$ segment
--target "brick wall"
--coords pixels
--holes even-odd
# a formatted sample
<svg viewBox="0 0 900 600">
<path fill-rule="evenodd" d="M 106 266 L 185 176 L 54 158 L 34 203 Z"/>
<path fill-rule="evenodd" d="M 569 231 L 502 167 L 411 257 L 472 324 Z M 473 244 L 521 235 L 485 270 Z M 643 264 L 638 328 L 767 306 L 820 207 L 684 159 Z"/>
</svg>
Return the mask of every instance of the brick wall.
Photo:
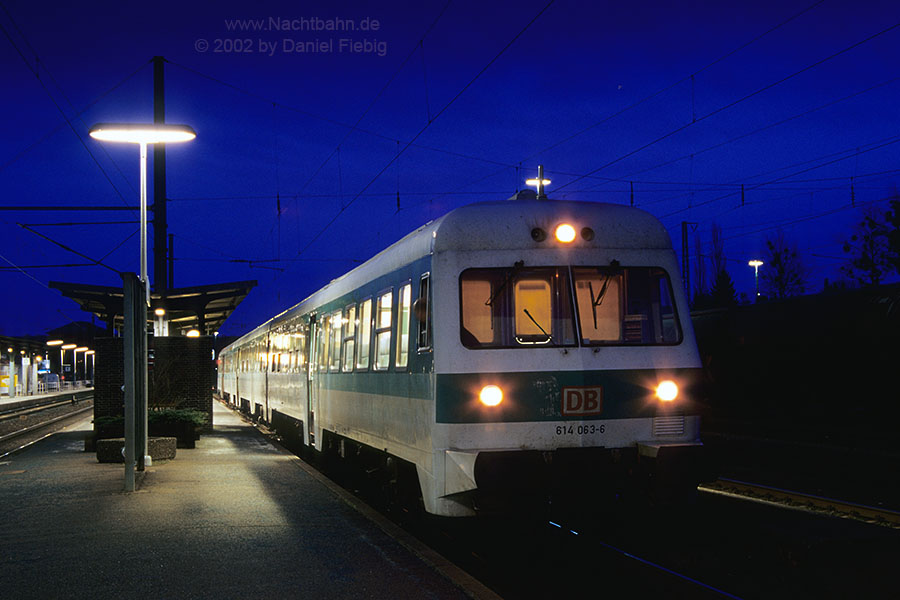
<svg viewBox="0 0 900 600">
<path fill-rule="evenodd" d="M 215 367 L 212 354 L 213 350 L 214 338 L 210 336 L 192 338 L 180 337 L 151 338 L 154 351 L 154 362 L 150 379 L 150 407 L 190 408 L 207 413 L 212 424 L 212 389 L 215 383 Z"/>
<path fill-rule="evenodd" d="M 149 404 L 151 409 L 155 407 L 189 408 L 206 412 L 212 425 L 212 389 L 215 383 L 215 367 L 212 356 L 214 337 L 208 336 L 198 338 L 176 337 L 149 338 L 149 346 L 155 358 L 149 372 Z M 124 356 L 122 338 L 96 338 L 94 405 L 94 417 L 123 415 Z"/>
<path fill-rule="evenodd" d="M 102 416 L 124 416 L 124 393 L 122 389 L 124 382 L 124 369 L 123 338 L 95 338 L 94 418 Z"/>
</svg>

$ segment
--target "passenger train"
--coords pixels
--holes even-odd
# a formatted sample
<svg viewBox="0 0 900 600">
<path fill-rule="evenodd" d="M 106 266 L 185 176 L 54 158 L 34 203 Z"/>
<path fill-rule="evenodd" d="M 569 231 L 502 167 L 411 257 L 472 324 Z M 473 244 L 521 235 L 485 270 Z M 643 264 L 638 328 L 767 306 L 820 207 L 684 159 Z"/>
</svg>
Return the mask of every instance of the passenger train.
<svg viewBox="0 0 900 600">
<path fill-rule="evenodd" d="M 427 224 L 225 348 L 219 356 L 218 388 L 225 400 L 295 438 L 314 455 L 365 460 L 371 471 L 382 471 L 392 483 L 407 473 L 427 512 L 445 516 L 466 516 L 532 494 L 568 488 L 598 491 L 696 489 L 700 453 L 699 420 L 691 392 L 701 366 L 672 243 L 660 221 L 642 210 L 614 204 L 540 200 L 534 197 L 467 205 Z"/>
</svg>

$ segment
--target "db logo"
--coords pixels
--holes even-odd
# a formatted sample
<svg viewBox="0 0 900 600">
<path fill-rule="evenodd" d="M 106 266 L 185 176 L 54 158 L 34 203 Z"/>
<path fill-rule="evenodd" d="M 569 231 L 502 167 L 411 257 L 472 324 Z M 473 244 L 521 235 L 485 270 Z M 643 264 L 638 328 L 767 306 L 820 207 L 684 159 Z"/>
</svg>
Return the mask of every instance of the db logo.
<svg viewBox="0 0 900 600">
<path fill-rule="evenodd" d="M 566 416 L 599 415 L 602 411 L 602 387 L 566 387 L 562 389 L 562 414 Z"/>
</svg>

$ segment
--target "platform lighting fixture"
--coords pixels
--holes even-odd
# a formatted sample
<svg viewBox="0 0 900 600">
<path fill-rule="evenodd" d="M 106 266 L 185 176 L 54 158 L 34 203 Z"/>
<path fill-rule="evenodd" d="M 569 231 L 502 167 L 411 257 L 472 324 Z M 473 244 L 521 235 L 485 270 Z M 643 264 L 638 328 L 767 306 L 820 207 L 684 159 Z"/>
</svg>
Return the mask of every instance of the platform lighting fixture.
<svg viewBox="0 0 900 600">
<path fill-rule="evenodd" d="M 764 264 L 762 260 L 754 259 L 748 262 L 748 265 L 754 268 L 754 274 L 756 294 L 757 299 L 760 296 L 759 287 L 758 268 Z"/>
<path fill-rule="evenodd" d="M 140 242 L 140 279 L 144 284 L 146 292 L 146 300 L 149 305 L 150 293 L 147 266 L 147 145 L 158 143 L 173 143 L 190 141 L 196 137 L 195 131 L 187 125 L 165 124 L 117 123 L 101 123 L 93 126 L 89 132 L 90 136 L 100 141 L 134 143 L 138 144 L 140 148 L 140 229 L 141 233 Z"/>
<path fill-rule="evenodd" d="M 64 340 L 51 340 L 46 342 L 47 347 L 48 346 L 58 346 L 64 344 Z"/>
<path fill-rule="evenodd" d="M 65 344 L 61 346 L 62 351 L 63 350 L 68 350 L 75 349 L 77 348 L 77 344 L 71 343 L 73 344 Z"/>
<path fill-rule="evenodd" d="M 166 312 L 164 308 L 157 308 L 156 310 L 155 308 L 154 314 L 157 316 L 163 316 L 167 313 Z"/>
<path fill-rule="evenodd" d="M 187 332 L 186 336 L 194 338 L 195 337 L 200 337 L 200 333 L 198 329 L 192 329 Z"/>
</svg>

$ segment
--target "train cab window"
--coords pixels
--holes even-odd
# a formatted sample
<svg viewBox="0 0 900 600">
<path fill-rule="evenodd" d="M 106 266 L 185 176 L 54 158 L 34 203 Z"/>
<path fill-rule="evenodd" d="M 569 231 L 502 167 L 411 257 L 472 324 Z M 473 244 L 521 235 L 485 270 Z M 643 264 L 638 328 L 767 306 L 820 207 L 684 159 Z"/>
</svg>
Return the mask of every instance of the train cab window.
<svg viewBox="0 0 900 600">
<path fill-rule="evenodd" d="M 510 268 L 469 269 L 460 275 L 461 341 L 467 348 L 509 348 L 543 346 L 564 347 L 576 345 L 568 267 L 555 267 L 525 268 L 519 263 Z"/>
<path fill-rule="evenodd" d="M 397 346 L 396 351 L 395 365 L 398 369 L 407 368 L 409 352 L 409 335 L 411 303 L 411 283 L 406 283 L 399 289 L 398 300 Z"/>
<path fill-rule="evenodd" d="M 579 269 L 575 268 L 575 282 L 576 302 L 580 319 L 582 343 L 586 345 L 603 342 L 618 341 L 622 339 L 621 290 L 622 274 L 607 273 L 603 274 L 594 269 Z"/>
<path fill-rule="evenodd" d="M 516 306 L 515 317 L 515 339 L 522 344 L 539 344 L 548 343 L 552 337 L 551 292 L 550 283 L 543 279 L 523 279 L 516 282 L 514 286 L 514 294 Z"/>
<path fill-rule="evenodd" d="M 492 308 L 485 300 L 492 298 L 492 289 L 490 280 L 470 278 L 461 279 L 462 321 L 462 337 L 464 345 L 471 347 L 476 347 L 483 344 L 489 344 L 493 342 L 494 334 Z"/>
<path fill-rule="evenodd" d="M 330 371 L 337 371 L 340 369 L 341 347 L 342 336 L 341 338 L 343 321 L 341 311 L 337 311 L 331 315 L 330 319 L 329 354 L 329 360 L 328 362 Z"/>
<path fill-rule="evenodd" d="M 355 355 L 356 315 L 356 305 L 351 305 L 346 308 L 346 317 L 344 321 L 343 340 L 343 356 L 342 371 L 347 372 L 352 371 Z"/>
<path fill-rule="evenodd" d="M 671 283 L 664 269 L 645 267 L 611 268 L 605 267 L 596 268 L 575 267 L 573 272 L 582 345 L 629 344 L 649 345 L 664 344 L 678 344 L 681 340 L 681 332 L 674 306 Z"/>
<path fill-rule="evenodd" d="M 417 299 L 413 304 L 413 313 L 417 326 L 417 347 L 419 352 L 424 352 L 430 350 L 432 345 L 431 334 L 431 310 L 429 298 L 429 294 L 430 274 L 423 274 L 420 280 L 419 287 L 419 293 Z"/>
<path fill-rule="evenodd" d="M 369 368 L 369 362 L 371 335 L 372 317 L 372 301 L 371 298 L 363 301 L 360 305 L 359 311 L 358 342 L 358 353 L 356 361 L 356 369 L 365 370 Z"/>
<path fill-rule="evenodd" d="M 388 368 L 390 360 L 391 346 L 392 297 L 392 290 L 379 296 L 376 304 L 375 325 L 375 370 L 384 370 Z"/>
</svg>

